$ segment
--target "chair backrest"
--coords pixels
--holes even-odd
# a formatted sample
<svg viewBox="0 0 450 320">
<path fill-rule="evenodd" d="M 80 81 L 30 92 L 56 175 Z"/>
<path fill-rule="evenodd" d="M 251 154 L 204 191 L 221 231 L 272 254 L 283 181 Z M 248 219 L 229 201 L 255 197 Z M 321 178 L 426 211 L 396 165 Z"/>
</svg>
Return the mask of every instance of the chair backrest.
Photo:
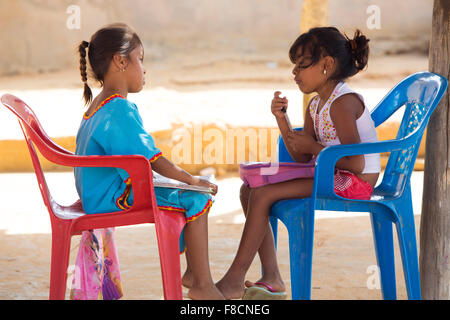
<svg viewBox="0 0 450 320">
<path fill-rule="evenodd" d="M 35 147 L 47 160 L 60 165 L 74 167 L 111 167 L 123 169 L 128 173 L 133 183 L 133 199 L 134 197 L 133 207 L 128 210 L 151 209 L 148 212 L 151 216 L 141 216 L 146 220 L 148 218 L 153 219 L 153 213 L 158 212 L 156 198 L 153 189 L 152 172 L 150 163 L 146 157 L 139 155 L 78 156 L 54 143 L 48 136 L 43 129 L 33 111 L 20 99 L 12 95 L 6 94 L 1 97 L 1 102 L 11 111 L 17 116 L 28 146 L 39 185 L 44 202 L 49 210 L 51 220 L 55 219 L 56 213 L 60 207 L 53 199 L 49 191 Z"/>
<path fill-rule="evenodd" d="M 396 85 L 382 100 L 374 109 L 371 114 L 376 126 L 381 124 L 400 108 L 405 106 L 403 117 L 396 138 L 399 140 L 404 138 L 417 131 L 416 141 L 411 147 L 405 150 L 392 151 L 387 164 L 383 178 L 382 185 L 385 190 L 395 194 L 402 192 L 412 173 L 423 134 L 433 111 L 439 102 L 447 87 L 447 80 L 443 77 L 437 74 L 429 72 L 419 72 L 409 76 Z"/>
<path fill-rule="evenodd" d="M 41 139 L 49 146 L 55 146 L 55 150 L 62 152 L 69 153 L 71 152 L 56 145 L 48 136 L 43 129 L 31 108 L 18 98 L 8 94 L 3 96 L 0 102 L 4 105 L 18 117 L 18 120 L 26 141 L 30 154 L 35 173 L 36 175 L 43 200 L 49 211 L 53 213 L 52 205 L 54 202 L 45 179 L 40 161 L 35 148 L 32 142 L 33 136 Z"/>
</svg>

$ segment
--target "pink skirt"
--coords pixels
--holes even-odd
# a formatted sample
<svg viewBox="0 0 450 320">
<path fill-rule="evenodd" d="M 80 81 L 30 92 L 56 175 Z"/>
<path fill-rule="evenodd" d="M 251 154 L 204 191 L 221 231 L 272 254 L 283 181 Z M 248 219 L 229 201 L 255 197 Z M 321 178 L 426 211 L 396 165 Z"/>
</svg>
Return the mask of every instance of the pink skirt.
<svg viewBox="0 0 450 320">
<path fill-rule="evenodd" d="M 373 192 L 373 187 L 367 182 L 359 178 L 354 174 L 348 171 L 336 169 L 336 172 L 334 178 L 334 190 L 337 195 L 343 197 L 343 198 L 365 200 L 369 200 Z"/>
</svg>

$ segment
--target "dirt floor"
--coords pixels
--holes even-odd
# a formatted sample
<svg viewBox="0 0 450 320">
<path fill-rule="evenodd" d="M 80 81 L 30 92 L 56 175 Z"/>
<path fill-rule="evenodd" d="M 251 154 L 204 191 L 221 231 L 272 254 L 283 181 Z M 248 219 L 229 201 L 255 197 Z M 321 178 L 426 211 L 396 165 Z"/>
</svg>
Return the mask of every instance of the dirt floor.
<svg viewBox="0 0 450 320">
<path fill-rule="evenodd" d="M 19 299 L 48 299 L 51 241 L 49 218 L 39 193 L 33 174 L 0 174 L 0 193 L 14 200 L 3 208 L 0 224 L 0 300 Z M 336 213 L 317 212 L 315 227 L 314 252 L 312 283 L 312 299 L 382 299 L 376 272 L 376 262 L 369 215 L 354 213 L 344 217 Z M 155 230 L 153 224 L 116 228 L 116 242 L 118 247 L 124 293 L 123 299 L 163 299 L 161 276 Z M 233 259 L 239 243 L 244 221 L 237 194 L 241 179 L 229 175 L 218 180 L 219 194 L 209 216 L 209 252 L 213 279 L 217 281 L 226 271 Z M 278 263 L 290 297 L 290 283 L 288 237 L 287 232 L 283 224 L 279 222 Z M 73 178 L 71 173 L 53 173 L 46 176 L 54 197 L 62 204 L 72 203 L 73 191 L 69 187 L 64 190 L 55 190 L 55 186 L 60 185 Z M 395 239 L 396 271 L 398 294 L 398 299 L 407 299 L 398 245 Z M 69 271 L 73 269 L 79 243 L 80 236 L 73 236 L 72 241 Z M 255 259 L 246 279 L 257 280 L 260 275 L 259 257 Z M 420 185 L 424 174 L 414 173 L 413 192 L 421 200 L 421 190 Z M 419 237 L 420 215 L 416 215 L 416 230 Z M 420 202 L 414 202 L 415 212 L 420 211 Z M 5 182 L 15 177 L 15 182 L 8 187 Z M 181 261 L 183 271 L 185 267 L 185 258 L 182 254 Z M 19 194 L 28 200 L 20 202 L 21 197 L 12 194 Z M 68 285 L 72 277 L 69 272 Z M 61 200 L 61 196 L 70 195 Z"/>
<path fill-rule="evenodd" d="M 333 219 L 320 219 L 315 222 L 315 234 L 312 285 L 312 299 L 381 299 L 381 292 L 374 277 L 374 268 L 376 264 L 369 217 L 350 217 Z M 48 299 L 51 234 L 8 235 L 0 231 L 0 276 L 1 280 L 0 299 Z M 118 246 L 124 295 L 123 299 L 163 299 L 161 277 L 155 231 L 153 226 L 124 227 L 116 229 L 116 239 Z M 242 213 L 237 212 L 210 219 L 210 258 L 213 278 L 218 281 L 230 264 L 236 251 L 243 226 L 242 223 L 234 223 L 233 219 Z M 286 230 L 281 225 L 279 233 L 278 257 L 280 268 L 290 296 L 289 256 Z M 398 299 L 407 299 L 406 294 L 398 247 L 396 246 L 396 264 Z M 253 280 L 258 279 L 260 270 L 257 257 L 246 278 Z M 73 264 L 77 252 L 78 236 L 72 239 L 71 264 Z M 416 216 L 416 225 L 420 224 L 420 216 Z M 181 256 L 182 266 L 185 266 L 184 256 Z"/>
</svg>

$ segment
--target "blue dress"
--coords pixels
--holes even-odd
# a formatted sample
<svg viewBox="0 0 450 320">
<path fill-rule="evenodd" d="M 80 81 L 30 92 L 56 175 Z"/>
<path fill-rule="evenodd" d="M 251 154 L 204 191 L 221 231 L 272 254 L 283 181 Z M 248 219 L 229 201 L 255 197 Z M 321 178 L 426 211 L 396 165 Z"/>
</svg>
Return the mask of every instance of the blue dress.
<svg viewBox="0 0 450 320">
<path fill-rule="evenodd" d="M 121 96 L 116 94 L 103 101 L 90 116 L 84 115 L 76 138 L 76 155 L 143 155 L 151 162 L 156 161 L 163 153 L 156 147 L 152 137 L 144 128 L 137 106 Z M 77 167 L 74 169 L 76 188 L 86 213 L 89 214 L 121 211 L 130 208 L 133 203 L 132 183 L 127 172 L 119 168 L 95 167 Z M 208 213 L 213 201 L 211 195 L 197 192 L 177 189 L 161 188 L 156 187 L 155 192 L 158 207 L 164 210 L 184 213 L 188 223 L 205 213 Z M 183 236 L 180 236 L 180 250 L 184 250 Z"/>
</svg>

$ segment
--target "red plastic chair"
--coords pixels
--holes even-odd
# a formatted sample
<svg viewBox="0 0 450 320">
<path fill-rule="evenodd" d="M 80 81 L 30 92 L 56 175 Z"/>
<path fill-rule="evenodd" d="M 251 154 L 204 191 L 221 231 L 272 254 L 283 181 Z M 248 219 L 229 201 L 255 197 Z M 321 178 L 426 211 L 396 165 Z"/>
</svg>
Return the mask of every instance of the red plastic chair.
<svg viewBox="0 0 450 320">
<path fill-rule="evenodd" d="M 179 250 L 179 237 L 185 224 L 185 218 L 182 213 L 170 212 L 158 209 L 153 186 L 152 173 L 150 162 L 143 156 L 138 155 L 116 156 L 77 156 L 54 143 L 44 131 L 33 111 L 20 99 L 12 95 L 7 94 L 2 96 L 1 102 L 18 117 L 19 123 L 24 134 L 32 160 L 42 197 L 50 215 L 52 234 L 52 243 L 50 289 L 49 298 L 63 300 L 65 296 L 71 237 L 87 230 L 147 223 L 154 223 L 156 229 L 165 299 L 182 300 L 181 276 Z M 121 168 L 128 172 L 133 184 L 134 203 L 132 208 L 125 211 L 99 214 L 85 214 L 80 200 L 69 206 L 61 206 L 51 197 L 34 144 L 46 159 L 60 165 L 74 167 L 114 167 Z"/>
</svg>

